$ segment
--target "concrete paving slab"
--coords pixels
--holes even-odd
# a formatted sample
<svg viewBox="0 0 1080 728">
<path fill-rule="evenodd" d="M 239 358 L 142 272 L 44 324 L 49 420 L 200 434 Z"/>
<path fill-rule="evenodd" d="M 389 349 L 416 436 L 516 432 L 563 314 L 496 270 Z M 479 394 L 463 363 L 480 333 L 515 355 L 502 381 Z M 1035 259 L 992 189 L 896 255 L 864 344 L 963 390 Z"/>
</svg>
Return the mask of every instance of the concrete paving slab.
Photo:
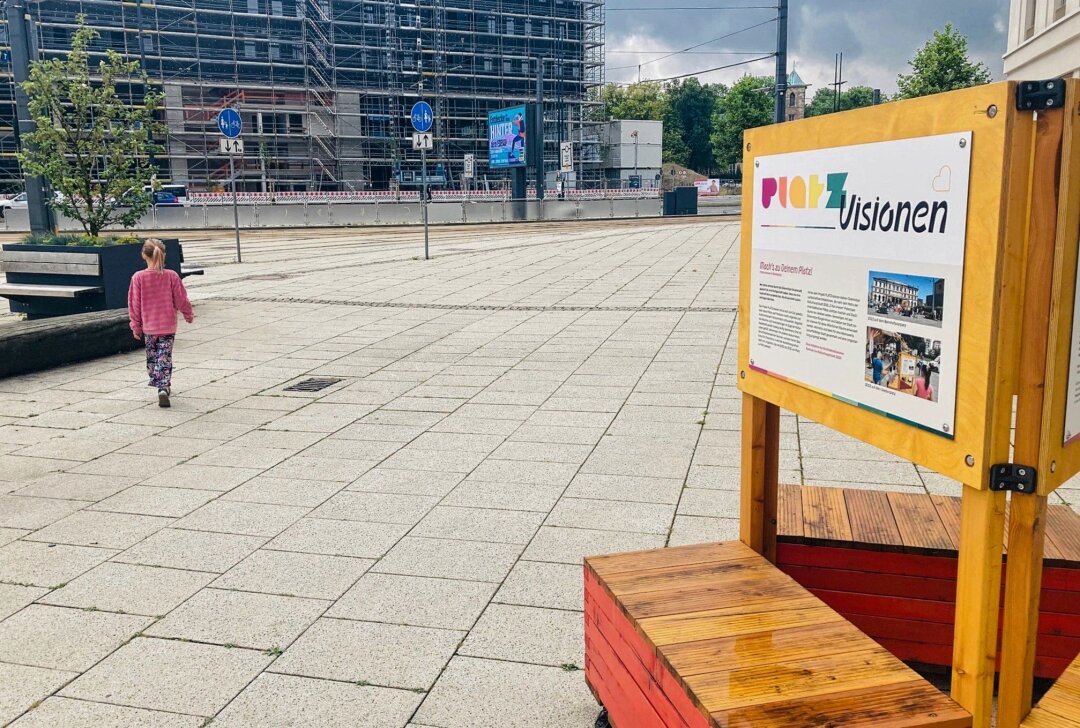
<svg viewBox="0 0 1080 728">
<path fill-rule="evenodd" d="M 115 555 L 117 551 L 109 549 L 50 544 L 38 542 L 13 541 L 0 548 L 0 581 L 19 584 L 31 584 L 52 589 Z"/>
<path fill-rule="evenodd" d="M 215 578 L 213 573 L 109 562 L 97 566 L 58 589 L 41 598 L 40 602 L 53 605 L 148 616 L 163 616 L 195 594 Z"/>
<path fill-rule="evenodd" d="M 291 643 L 325 611 L 330 602 L 294 597 L 208 588 L 200 591 L 145 631 L 146 636 L 160 637 L 268 650 L 275 648 L 282 649 Z"/>
<path fill-rule="evenodd" d="M 261 537 L 190 531 L 170 528 L 159 531 L 138 544 L 114 557 L 117 562 L 222 573 L 226 571 L 250 553 L 265 543 L 266 539 Z"/>
<path fill-rule="evenodd" d="M 85 671 L 151 623 L 152 619 L 140 616 L 96 612 L 43 605 L 30 605 L 0 623 L 0 661 L 77 672 Z"/>
<path fill-rule="evenodd" d="M 271 537 L 276 536 L 309 512 L 311 508 L 292 506 L 215 500 L 201 507 L 175 522 L 174 527 L 183 529 Z"/>
<path fill-rule="evenodd" d="M 382 557 L 409 531 L 409 525 L 366 522 L 306 517 L 301 519 L 267 544 L 267 549 L 374 559 Z"/>
<path fill-rule="evenodd" d="M 470 630 L 496 590 L 495 584 L 473 581 L 369 573 L 362 577 L 327 613 L 328 617 L 447 629 Z"/>
<path fill-rule="evenodd" d="M 214 715 L 244 688 L 273 658 L 260 651 L 158 639 L 139 637 L 125 645 L 60 691 L 61 696 L 92 701 L 208 717 Z"/>
<path fill-rule="evenodd" d="M 51 697 L 12 724 L 12 728 L 53 728 L 59 726 L 66 728 L 128 728 L 133 725 L 142 728 L 198 728 L 204 725 L 204 718 L 107 704 L 60 697 Z"/>
<path fill-rule="evenodd" d="M 429 689 L 460 643 L 464 633 L 458 631 L 323 618 L 309 628 L 269 669 L 273 672 L 353 682 L 364 682 L 379 686 L 412 689 Z"/>
<path fill-rule="evenodd" d="M 556 666 L 574 665 L 580 668 L 584 665 L 584 623 L 581 612 L 491 603 L 457 652 L 461 655 Z"/>
<path fill-rule="evenodd" d="M 522 550 L 521 545 L 407 537 L 402 539 L 391 551 L 372 568 L 372 572 L 496 582 L 501 582 L 509 572 Z"/>
<path fill-rule="evenodd" d="M 5 725 L 44 699 L 79 674 L 75 672 L 68 672 L 24 665 L 7 664 L 0 662 L 0 722 Z"/>
<path fill-rule="evenodd" d="M 213 586 L 218 588 L 329 600 L 338 600 L 364 573 L 375 561 L 348 557 L 259 549 L 214 581 Z"/>
<path fill-rule="evenodd" d="M 25 537 L 29 541 L 39 541 L 56 544 L 65 544 L 85 546 L 95 546 L 114 549 L 124 549 L 134 545 L 148 536 L 173 522 L 173 519 L 153 516 L 83 510 L 66 517 Z"/>
<path fill-rule="evenodd" d="M 412 691 L 354 684 L 271 673 L 263 673 L 218 715 L 213 724 L 216 728 L 248 728 L 252 726 L 283 728 L 400 728 L 414 712 L 423 696 Z"/>
<path fill-rule="evenodd" d="M 440 680 L 416 713 L 417 725 L 444 728 L 475 728 L 479 726 L 498 726 L 502 728 L 533 728 L 539 724 L 553 727 L 590 726 L 595 720 L 600 710 L 578 672 L 567 672 L 559 668 L 458 656 L 450 662 Z"/>
</svg>

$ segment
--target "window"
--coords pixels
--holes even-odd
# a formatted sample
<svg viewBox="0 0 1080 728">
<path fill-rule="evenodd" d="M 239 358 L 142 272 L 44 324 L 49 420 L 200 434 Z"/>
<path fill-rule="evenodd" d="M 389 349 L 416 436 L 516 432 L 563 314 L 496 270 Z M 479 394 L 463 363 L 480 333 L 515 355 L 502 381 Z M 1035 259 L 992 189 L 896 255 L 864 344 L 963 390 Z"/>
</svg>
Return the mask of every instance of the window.
<svg viewBox="0 0 1080 728">
<path fill-rule="evenodd" d="M 1055 21 L 1060 19 L 1065 15 L 1066 7 L 1066 0 L 1055 0 L 1054 5 L 1054 13 L 1053 18 Z"/>
<path fill-rule="evenodd" d="M 284 15 L 283 8 L 283 4 L 281 0 L 271 0 L 271 14 L 275 16 L 281 17 Z"/>
<path fill-rule="evenodd" d="M 256 49 L 254 41 L 244 41 L 244 54 L 245 58 L 253 59 L 256 55 Z"/>
<path fill-rule="evenodd" d="M 506 17 L 506 35 L 513 35 L 515 31 L 514 26 L 514 19 L 511 17 Z"/>
<path fill-rule="evenodd" d="M 269 45 L 269 55 L 272 60 L 280 60 L 281 56 L 280 46 L 275 42 L 271 42 Z"/>
<path fill-rule="evenodd" d="M 1024 24 L 1023 39 L 1029 39 L 1034 35 L 1036 11 L 1036 4 L 1037 0 L 1027 0 L 1024 9 Z"/>
<path fill-rule="evenodd" d="M 496 34 L 497 30 L 496 17 L 492 16 L 488 18 L 488 34 Z"/>
<path fill-rule="evenodd" d="M 542 35 L 545 37 L 551 37 L 551 29 L 549 21 L 545 20 L 542 26 Z"/>
<path fill-rule="evenodd" d="M 483 64 L 483 70 L 489 73 L 493 71 L 493 61 L 489 58 L 485 58 Z"/>
<path fill-rule="evenodd" d="M 522 61 L 522 73 L 525 75 L 530 75 L 530 63 L 527 59 Z"/>
<path fill-rule="evenodd" d="M 259 13 L 259 0 L 247 0 L 247 12 L 255 14 Z"/>
<path fill-rule="evenodd" d="M 503 72 L 507 74 L 512 73 L 512 64 L 510 60 L 503 60 Z"/>
<path fill-rule="evenodd" d="M 789 106 L 795 106 L 796 104 L 796 94 L 792 91 L 789 96 Z"/>
<path fill-rule="evenodd" d="M 532 35 L 532 22 L 530 18 L 527 18 L 524 22 L 524 35 Z"/>
</svg>

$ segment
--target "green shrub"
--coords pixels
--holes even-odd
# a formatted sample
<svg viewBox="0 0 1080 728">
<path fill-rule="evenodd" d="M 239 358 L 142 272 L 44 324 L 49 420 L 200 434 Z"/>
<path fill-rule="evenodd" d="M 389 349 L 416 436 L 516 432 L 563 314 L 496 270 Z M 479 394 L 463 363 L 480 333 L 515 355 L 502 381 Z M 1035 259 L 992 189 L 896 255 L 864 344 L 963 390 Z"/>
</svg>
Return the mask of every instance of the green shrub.
<svg viewBox="0 0 1080 728">
<path fill-rule="evenodd" d="M 136 244 L 141 241 L 133 235 L 125 235 L 117 237 L 111 236 L 106 237 L 102 236 L 94 237 L 80 233 L 65 233 L 61 234 L 49 233 L 31 233 L 22 238 L 18 243 L 32 245 L 78 246 L 99 247 L 130 244 Z"/>
</svg>

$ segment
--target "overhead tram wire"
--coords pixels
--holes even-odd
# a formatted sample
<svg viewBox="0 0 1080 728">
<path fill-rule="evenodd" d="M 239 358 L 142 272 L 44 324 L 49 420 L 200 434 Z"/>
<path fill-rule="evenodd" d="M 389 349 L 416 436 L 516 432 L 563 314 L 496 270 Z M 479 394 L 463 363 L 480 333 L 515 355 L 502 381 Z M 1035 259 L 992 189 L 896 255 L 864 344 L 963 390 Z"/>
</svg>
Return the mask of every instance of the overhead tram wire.
<svg viewBox="0 0 1080 728">
<path fill-rule="evenodd" d="M 648 83 L 661 83 L 700 75 L 712 72 L 731 68 L 773 58 L 778 54 L 772 52 L 755 58 L 720 66 L 658 79 L 648 79 Z M 628 87 L 636 85 L 637 82 L 611 82 L 611 85 Z"/>
<path fill-rule="evenodd" d="M 669 53 L 660 57 L 648 60 L 638 64 L 631 64 L 623 66 L 609 67 L 605 70 L 611 71 L 635 68 L 657 62 L 673 56 L 689 52 L 705 46 L 769 24 L 777 21 L 778 17 L 773 17 L 764 21 L 739 29 L 702 43 L 697 44 L 681 50 Z"/>
</svg>

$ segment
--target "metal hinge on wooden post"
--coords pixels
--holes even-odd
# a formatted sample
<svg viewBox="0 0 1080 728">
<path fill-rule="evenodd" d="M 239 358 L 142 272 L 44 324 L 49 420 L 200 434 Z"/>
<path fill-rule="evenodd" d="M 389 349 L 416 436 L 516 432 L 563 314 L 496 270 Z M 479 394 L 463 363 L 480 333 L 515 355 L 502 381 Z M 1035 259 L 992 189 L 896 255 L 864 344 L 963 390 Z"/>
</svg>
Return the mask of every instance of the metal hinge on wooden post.
<svg viewBox="0 0 1080 728">
<path fill-rule="evenodd" d="M 1023 111 L 1036 111 L 1044 109 L 1062 108 L 1065 104 L 1066 85 L 1062 79 L 1048 79 L 1039 81 L 1022 81 L 1018 83 L 1016 95 L 1017 109 Z"/>
<path fill-rule="evenodd" d="M 1026 465 L 1011 463 L 1003 463 L 992 465 L 990 473 L 990 490 L 995 491 L 1006 491 L 1029 494 L 1035 494 L 1037 487 L 1037 473 L 1035 468 Z"/>
</svg>

